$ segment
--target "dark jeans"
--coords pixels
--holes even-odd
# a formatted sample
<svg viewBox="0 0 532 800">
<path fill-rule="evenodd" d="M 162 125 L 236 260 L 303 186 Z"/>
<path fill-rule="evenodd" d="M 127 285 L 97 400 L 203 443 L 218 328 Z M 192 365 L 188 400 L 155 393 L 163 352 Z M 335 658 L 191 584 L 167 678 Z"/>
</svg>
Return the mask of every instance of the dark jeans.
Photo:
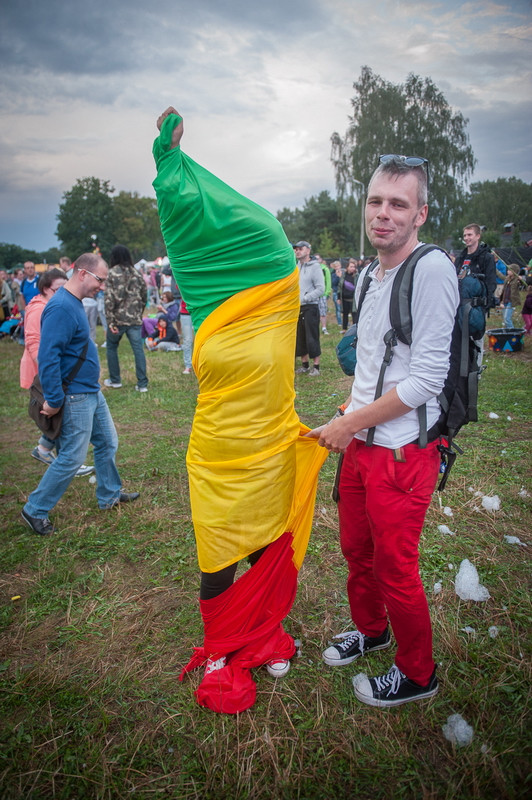
<svg viewBox="0 0 532 800">
<path fill-rule="evenodd" d="M 117 334 L 112 333 L 110 329 L 107 330 L 107 361 L 110 379 L 114 383 L 120 383 L 120 368 L 118 356 L 118 346 L 123 335 L 127 336 L 134 355 L 137 381 L 139 388 L 146 387 L 148 383 L 146 368 L 146 361 L 141 334 L 141 325 L 136 326 L 119 326 Z"/>
<path fill-rule="evenodd" d="M 321 355 L 320 338 L 320 324 L 319 309 L 317 304 L 305 304 L 300 306 L 300 312 L 297 325 L 296 342 L 296 357 L 307 355 L 312 359 L 316 358 Z"/>
<path fill-rule="evenodd" d="M 354 322 L 353 315 L 353 298 L 349 299 L 342 299 L 342 328 L 347 331 L 348 325 L 349 314 L 351 314 L 352 323 Z"/>
</svg>

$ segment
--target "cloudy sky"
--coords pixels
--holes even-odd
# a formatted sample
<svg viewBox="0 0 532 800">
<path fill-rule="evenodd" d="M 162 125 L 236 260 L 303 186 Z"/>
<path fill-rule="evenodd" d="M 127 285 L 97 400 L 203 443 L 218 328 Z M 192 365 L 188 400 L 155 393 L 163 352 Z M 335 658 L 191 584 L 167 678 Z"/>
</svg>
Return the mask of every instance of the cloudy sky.
<svg viewBox="0 0 532 800">
<path fill-rule="evenodd" d="M 334 131 L 345 132 L 353 84 L 365 64 L 390 82 L 403 82 L 409 72 L 431 77 L 454 108 L 470 119 L 468 131 L 478 163 L 473 179 L 481 180 L 514 175 L 532 183 L 532 4 L 530 0 L 470 0 L 267 0 L 22 0 L 0 0 L 0 240 L 40 250 L 55 245 L 56 214 L 61 197 L 80 177 L 91 176 L 109 180 L 115 188 L 151 196 L 154 173 L 151 151 L 157 114 L 173 103 L 185 117 L 184 150 L 203 165 L 274 213 L 283 206 L 301 206 L 305 199 L 325 188 L 334 192 L 334 177 L 330 161 L 330 136 Z"/>
</svg>

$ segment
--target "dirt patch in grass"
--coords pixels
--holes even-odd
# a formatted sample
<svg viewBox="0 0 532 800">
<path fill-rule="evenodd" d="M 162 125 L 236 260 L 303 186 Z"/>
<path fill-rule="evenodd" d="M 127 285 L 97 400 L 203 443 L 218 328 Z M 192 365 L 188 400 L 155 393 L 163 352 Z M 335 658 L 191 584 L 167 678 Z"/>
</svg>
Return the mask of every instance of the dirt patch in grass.
<svg viewBox="0 0 532 800">
<path fill-rule="evenodd" d="M 4 653 L 11 658 L 10 670 L 37 664 L 48 669 L 60 669 L 64 679 L 81 671 L 104 675 L 110 669 L 135 670 L 139 679 L 155 670 L 161 672 L 167 667 L 170 650 L 174 661 L 177 650 L 182 650 L 181 662 L 185 659 L 191 644 L 182 640 L 174 647 L 167 640 L 166 631 L 175 625 L 183 610 L 194 608 L 194 596 L 180 584 L 169 582 L 165 585 L 154 585 L 148 564 L 142 569 L 136 564 L 118 563 L 104 567 L 101 584 L 85 596 L 71 590 L 65 613 L 51 614 L 38 623 L 28 626 L 23 614 L 14 618 L 4 641 Z M 151 651 L 153 658 L 145 658 Z M 160 651 L 167 649 L 163 657 Z"/>
</svg>

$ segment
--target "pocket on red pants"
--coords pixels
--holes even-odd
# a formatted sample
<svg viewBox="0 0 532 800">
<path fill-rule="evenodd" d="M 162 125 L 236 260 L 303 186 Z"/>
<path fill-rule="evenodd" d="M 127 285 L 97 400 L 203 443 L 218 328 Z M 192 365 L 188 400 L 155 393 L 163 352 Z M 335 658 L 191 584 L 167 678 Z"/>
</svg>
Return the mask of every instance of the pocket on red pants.
<svg viewBox="0 0 532 800">
<path fill-rule="evenodd" d="M 432 442 L 425 448 L 420 448 L 414 444 L 408 445 L 402 448 L 404 455 L 405 461 L 396 461 L 393 457 L 393 452 L 391 452 L 388 467 L 389 478 L 392 485 L 397 489 L 405 493 L 411 493 L 422 494 L 426 491 L 429 495 L 433 492 L 439 473 L 440 457 L 437 447 L 438 442 Z"/>
</svg>

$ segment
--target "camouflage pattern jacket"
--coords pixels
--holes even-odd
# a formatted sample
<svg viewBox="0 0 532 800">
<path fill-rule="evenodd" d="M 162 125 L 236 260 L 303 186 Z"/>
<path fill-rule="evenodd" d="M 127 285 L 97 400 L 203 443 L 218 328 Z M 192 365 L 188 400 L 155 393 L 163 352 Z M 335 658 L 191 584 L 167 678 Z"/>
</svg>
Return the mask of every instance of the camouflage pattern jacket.
<svg viewBox="0 0 532 800">
<path fill-rule="evenodd" d="M 109 271 L 105 291 L 105 312 L 108 325 L 117 326 L 140 326 L 147 300 L 147 288 L 143 277 L 133 266 L 119 264 L 112 267 Z"/>
</svg>

